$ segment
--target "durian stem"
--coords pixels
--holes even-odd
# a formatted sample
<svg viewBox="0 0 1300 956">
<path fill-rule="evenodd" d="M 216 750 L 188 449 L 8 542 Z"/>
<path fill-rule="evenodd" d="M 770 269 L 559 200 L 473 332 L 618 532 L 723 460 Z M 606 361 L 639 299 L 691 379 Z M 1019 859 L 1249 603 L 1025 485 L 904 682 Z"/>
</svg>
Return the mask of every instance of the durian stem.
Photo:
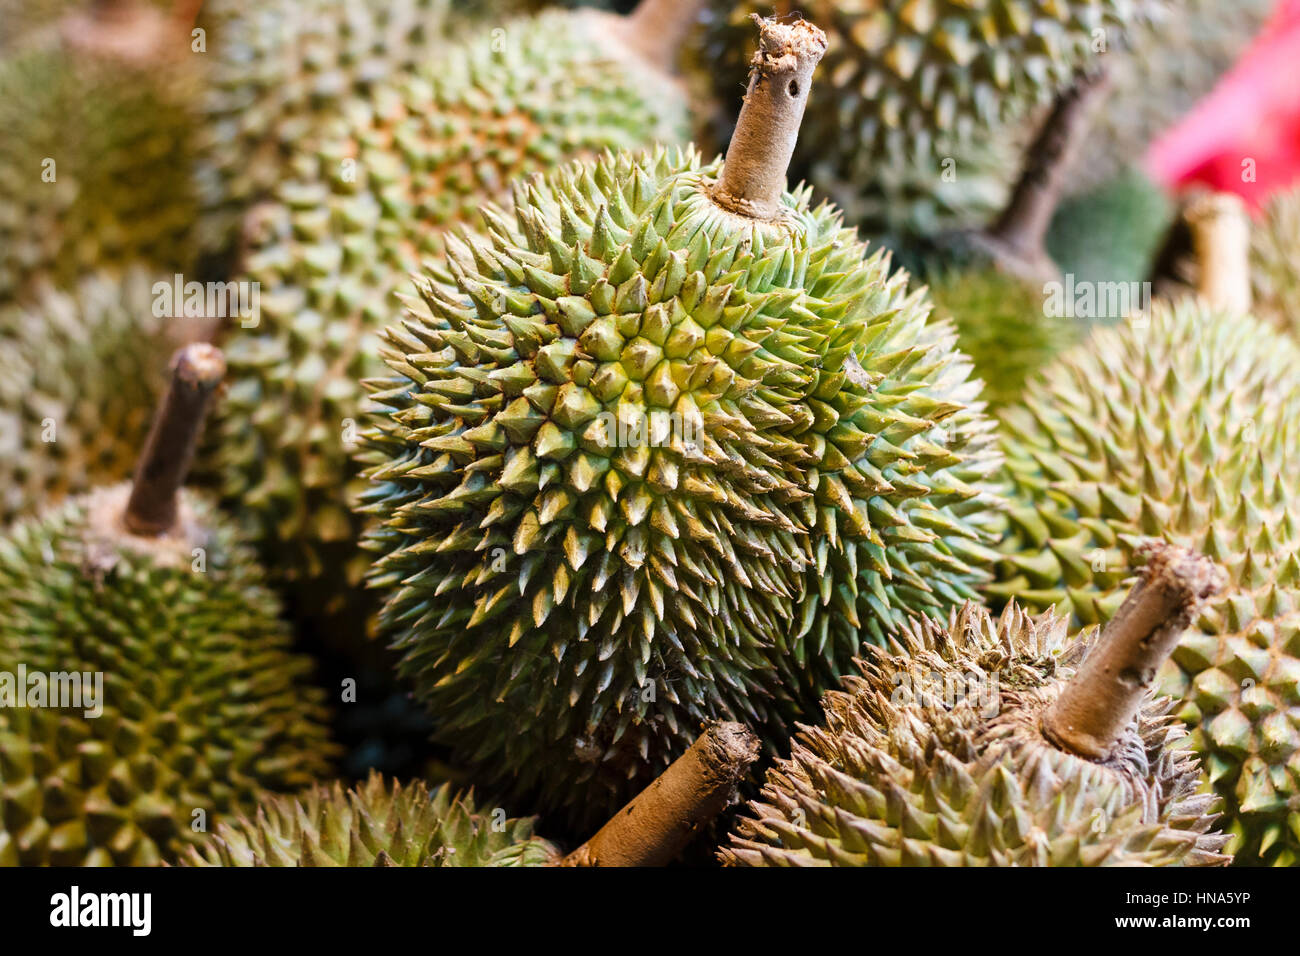
<svg viewBox="0 0 1300 956">
<path fill-rule="evenodd" d="M 175 523 L 178 507 L 178 494 L 188 472 L 203 425 L 217 388 L 225 374 L 226 366 L 223 353 L 212 345 L 197 343 L 178 350 L 172 359 L 172 379 L 159 407 L 138 463 L 131 492 L 123 519 L 128 530 L 135 534 L 156 536 L 168 532 Z"/>
<path fill-rule="evenodd" d="M 588 841 L 561 861 L 562 866 L 601 867 L 648 867 L 665 865 L 677 856 L 697 830 L 718 815 L 732 799 L 736 784 L 759 755 L 759 742 L 756 736 L 740 723 L 722 722 L 710 726 L 669 768 L 623 808 Z"/>
<path fill-rule="evenodd" d="M 1073 83 L 1059 94 L 1046 120 L 1026 153 L 1025 165 L 1007 204 L 997 221 L 986 233 L 987 238 L 1007 253 L 1009 270 L 1032 279 L 1054 278 L 1057 271 L 1046 251 L 1046 235 L 1062 196 L 1067 176 L 1084 144 L 1092 111 L 1109 87 L 1104 66 L 1078 72 Z"/>
<path fill-rule="evenodd" d="M 1140 571 L 1140 578 L 1068 684 L 1043 716 L 1042 729 L 1049 740 L 1062 749 L 1093 760 L 1108 758 L 1136 715 L 1155 680 L 1158 669 L 1171 654 L 1202 601 L 1221 590 L 1226 580 L 1222 570 L 1207 558 L 1189 550 L 1160 542 L 1146 546 L 1147 565 Z"/>
<path fill-rule="evenodd" d="M 1244 202 L 1238 196 L 1228 193 L 1214 193 L 1200 197 L 1189 205 L 1185 215 L 1191 228 L 1198 267 L 1198 293 L 1212 307 L 1234 314 L 1247 314 L 1252 308 L 1252 297 L 1250 263 L 1250 221 Z"/>
<path fill-rule="evenodd" d="M 675 71 L 680 50 L 706 0 L 642 0 L 632 12 L 621 18 L 619 26 L 624 44 L 648 61 L 667 72 Z"/>
<path fill-rule="evenodd" d="M 752 61 L 748 89 L 727 154 L 722 174 L 712 193 L 713 200 L 724 209 L 754 219 L 770 221 L 780 217 L 782 195 L 786 187 L 786 174 L 793 154 L 811 85 L 812 74 L 827 49 L 827 38 L 819 28 L 801 19 L 788 24 L 752 15 L 760 31 L 760 46 Z"/>
</svg>

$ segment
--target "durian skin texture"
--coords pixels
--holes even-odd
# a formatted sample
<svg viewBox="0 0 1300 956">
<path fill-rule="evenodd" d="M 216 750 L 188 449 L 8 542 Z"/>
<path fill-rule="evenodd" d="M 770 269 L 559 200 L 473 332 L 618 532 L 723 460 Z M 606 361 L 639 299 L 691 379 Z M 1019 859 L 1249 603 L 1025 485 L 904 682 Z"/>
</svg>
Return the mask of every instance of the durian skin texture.
<svg viewBox="0 0 1300 956">
<path fill-rule="evenodd" d="M 210 829 L 219 817 L 251 802 L 264 791 L 297 791 L 329 771 L 333 748 L 326 736 L 322 694 L 303 683 L 311 662 L 288 653 L 289 636 L 250 552 L 227 530 L 211 524 L 214 514 L 200 499 L 184 496 L 182 534 L 123 545 L 119 533 L 106 524 L 120 514 L 130 488 L 123 484 L 72 499 L 42 518 L 18 522 L 0 541 L 0 670 L 16 675 L 19 663 L 29 672 L 102 672 L 102 716 L 87 719 L 82 709 L 0 707 L 0 865 L 156 865 L 201 835 L 192 829 L 199 809 Z M 193 548 L 202 548 L 206 569 L 195 572 Z"/>
<path fill-rule="evenodd" d="M 459 794 L 447 783 L 430 791 L 422 782 L 400 785 L 372 772 L 368 780 L 345 792 L 338 782 L 329 787 L 320 784 L 301 797 L 271 797 L 262 801 L 254 815 L 238 817 L 219 826 L 205 843 L 189 848 L 179 862 L 187 866 L 285 866 L 524 867 L 548 865 L 558 859 L 558 849 L 533 834 L 533 819 L 507 819 L 499 809 L 476 807 L 473 794 Z"/>
<path fill-rule="evenodd" d="M 1195 755 L 1183 747 L 1186 730 L 1166 715 L 1170 701 L 1148 698 L 1113 756 L 1098 763 L 1058 749 L 1041 734 L 1039 721 L 1082 659 L 1093 633 L 1068 642 L 1067 620 L 1049 613 L 1034 618 L 1012 605 L 997 619 L 973 603 L 952 614 L 946 625 L 918 618 L 889 650 L 865 645 L 859 676 L 846 677 L 843 689 L 826 694 L 824 723 L 800 729 L 789 760 L 779 760 L 720 855 L 725 864 L 757 866 L 1124 866 L 1222 865 L 1229 859 L 1219 852 L 1227 837 L 1212 832 L 1214 795 L 1197 793 L 1199 776 Z"/>
<path fill-rule="evenodd" d="M 196 148 L 194 117 L 188 105 L 198 85 L 188 62 L 144 70 L 36 46 L 0 62 L 0 248 L 0 303 L 28 297 L 43 283 L 70 290 L 88 272 L 145 262 L 166 275 L 189 269 L 197 254 L 198 195 L 192 179 Z"/>
<path fill-rule="evenodd" d="M 1125 569 L 1140 542 L 1154 536 L 1201 551 L 1228 570 L 1230 586 L 1204 608 L 1161 673 L 1162 692 L 1182 701 L 1179 716 L 1192 729 L 1191 743 L 1225 805 L 1237 863 L 1300 863 L 1300 574 L 1296 454 L 1300 417 L 1300 352 L 1289 340 L 1249 317 L 1221 315 L 1187 304 L 1156 307 L 1147 324 L 1103 330 L 1058 360 L 1028 391 L 1023 406 L 1005 411 L 1005 447 L 1012 505 L 994 597 L 1015 598 L 1034 609 L 1055 605 L 1083 624 L 1104 623 L 1123 600 Z"/>
<path fill-rule="evenodd" d="M 169 319 L 154 318 L 150 278 L 137 268 L 120 277 L 97 273 L 88 275 L 67 294 L 44 286 L 27 305 L 0 306 L 0 434 L 11 441 L 0 453 L 0 527 L 90 487 L 128 479 L 150 424 L 151 410 L 164 384 L 163 373 L 175 344 L 164 331 Z"/>
<path fill-rule="evenodd" d="M 337 134 L 296 160 L 297 178 L 280 186 L 275 202 L 255 212 L 246 278 L 261 285 L 261 322 L 255 329 L 234 329 L 225 345 L 232 386 L 219 412 L 205 472 L 229 509 L 243 515 L 266 563 L 287 583 L 304 612 L 333 611 L 344 592 L 355 591 L 367 562 L 355 547 L 362 528 L 350 511 L 357 472 L 350 459 L 364 394 L 358 382 L 381 371 L 376 334 L 394 313 L 396 290 L 406 289 L 424 257 L 442 253 L 442 232 L 461 223 L 479 224 L 478 207 L 489 198 L 505 199 L 511 180 L 580 156 L 686 138 L 685 95 L 675 85 L 634 63 L 621 63 L 599 42 L 600 14 L 580 14 L 553 13 L 510 23 L 501 35 L 482 33 L 402 80 L 353 103 Z"/>
<path fill-rule="evenodd" d="M 997 503 L 986 480 L 998 465 L 977 389 L 946 325 L 928 325 L 926 304 L 880 254 L 871 257 L 830 206 L 809 209 L 807 193 L 787 194 L 779 223 L 757 223 L 721 211 L 704 192 L 721 169 L 691 153 L 664 149 L 569 166 L 516 187 L 516 224 L 488 209 L 489 239 L 450 242 L 446 271 L 427 275 L 403 322 L 386 330 L 390 377 L 371 383 L 377 426 L 366 433 L 372 485 L 363 501 L 380 526 L 367 539 L 376 556 L 368 581 L 387 595 L 381 621 L 446 737 L 466 758 L 520 792 L 539 785 L 542 805 L 566 804 L 575 818 L 612 811 L 684 751 L 707 718 L 741 719 L 777 738 L 848 663 L 862 636 L 881 641 L 911 610 L 939 614 L 972 596 L 991 556 L 984 543 Z"/>
</svg>

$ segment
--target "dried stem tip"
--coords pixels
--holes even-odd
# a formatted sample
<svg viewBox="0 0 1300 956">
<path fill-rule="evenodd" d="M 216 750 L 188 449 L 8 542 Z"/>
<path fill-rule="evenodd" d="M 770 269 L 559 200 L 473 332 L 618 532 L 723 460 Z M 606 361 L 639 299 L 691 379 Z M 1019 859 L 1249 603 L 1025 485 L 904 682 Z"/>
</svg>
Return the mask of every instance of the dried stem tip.
<svg viewBox="0 0 1300 956">
<path fill-rule="evenodd" d="M 749 85 L 726 158 L 722 175 L 712 194 L 715 202 L 729 211 L 755 219 L 770 221 L 779 217 L 788 167 L 795 147 L 810 88 L 813 71 L 827 49 L 827 38 L 819 28 L 801 19 L 787 24 L 753 15 L 760 32 L 760 46 L 751 63 Z"/>
<path fill-rule="evenodd" d="M 616 867 L 661 866 L 673 860 L 700 827 L 715 818 L 732 800 L 736 784 L 760 753 L 757 737 L 740 723 L 724 722 L 711 725 L 678 760 L 621 810 L 588 841 L 561 861 L 562 866 Z"/>
<path fill-rule="evenodd" d="M 1244 203 L 1238 196 L 1228 193 L 1211 193 L 1199 197 L 1188 206 L 1185 215 L 1192 231 L 1199 274 L 1197 291 L 1209 305 L 1233 314 L 1246 314 L 1251 310 L 1252 300 L 1250 258 L 1251 244 L 1249 217 Z"/>
<path fill-rule="evenodd" d="M 137 465 L 134 482 L 123 520 L 128 530 L 139 535 L 161 535 L 170 530 L 176 520 L 178 493 L 187 475 L 206 415 L 226 369 L 224 357 L 220 350 L 208 344 L 198 343 L 177 350 L 172 361 L 172 379 L 154 420 Z"/>
<path fill-rule="evenodd" d="M 1042 728 L 1047 737 L 1059 747 L 1089 759 L 1103 760 L 1109 757 L 1145 699 L 1161 665 L 1169 656 L 1203 600 L 1222 590 L 1226 580 L 1223 571 L 1209 559 L 1194 552 L 1161 542 L 1144 548 L 1148 560 L 1139 580 L 1059 697 L 1044 714 Z"/>
</svg>

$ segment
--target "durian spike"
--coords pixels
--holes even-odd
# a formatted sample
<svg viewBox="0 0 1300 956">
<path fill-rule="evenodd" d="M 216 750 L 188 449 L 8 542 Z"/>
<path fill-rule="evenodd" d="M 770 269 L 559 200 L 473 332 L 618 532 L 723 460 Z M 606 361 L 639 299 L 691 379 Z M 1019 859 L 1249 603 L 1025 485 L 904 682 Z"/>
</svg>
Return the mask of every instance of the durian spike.
<svg viewBox="0 0 1300 956">
<path fill-rule="evenodd" d="M 606 823 L 594 836 L 560 862 L 561 866 L 603 867 L 659 867 L 673 860 L 696 832 L 720 813 L 732 800 L 737 782 L 759 755 L 759 739 L 741 723 L 721 722 L 709 726 L 686 752 Z"/>
<path fill-rule="evenodd" d="M 1250 263 L 1251 241 L 1249 216 L 1242 198 L 1230 193 L 1207 193 L 1189 203 L 1185 216 L 1191 230 L 1198 269 L 1198 294 L 1212 307 L 1233 314 L 1248 314 L 1252 306 L 1252 288 Z"/>
<path fill-rule="evenodd" d="M 1104 66 L 1076 72 L 1075 81 L 1058 95 L 1050 113 L 1027 151 L 1024 167 L 1007 204 L 997 221 L 982 237 L 1000 269 L 1034 282 L 1059 279 L 1059 271 L 1048 255 L 1045 243 L 1047 232 L 1062 196 L 1067 174 L 1084 145 L 1092 111 L 1108 90 L 1109 82 Z"/>
<path fill-rule="evenodd" d="M 712 193 L 713 200 L 724 209 L 754 219 L 769 221 L 780 217 L 781 197 L 786 187 L 786 177 L 809 94 L 812 74 L 828 47 L 824 31 L 802 19 L 786 24 L 752 15 L 760 33 L 760 45 L 751 62 L 749 84 L 719 180 Z"/>
<path fill-rule="evenodd" d="M 1154 682 L 1158 670 L 1171 653 L 1203 600 L 1221 591 L 1227 581 L 1223 570 L 1201 554 L 1159 541 L 1142 548 L 1148 560 L 1136 584 L 1056 701 L 1048 708 L 1041 723 L 1046 737 L 1059 747 L 1092 760 L 1105 760 L 1128 728 Z"/>
<path fill-rule="evenodd" d="M 172 379 L 161 402 L 137 465 L 133 485 L 123 520 L 128 530 L 135 534 L 156 536 L 170 531 L 176 519 L 179 492 L 189 470 L 204 421 L 226 369 L 224 354 L 214 346 L 198 342 L 178 350 L 172 360 Z"/>
<path fill-rule="evenodd" d="M 629 14 L 619 18 L 618 30 L 624 45 L 666 72 L 674 72 L 679 52 L 706 0 L 642 0 Z"/>
</svg>

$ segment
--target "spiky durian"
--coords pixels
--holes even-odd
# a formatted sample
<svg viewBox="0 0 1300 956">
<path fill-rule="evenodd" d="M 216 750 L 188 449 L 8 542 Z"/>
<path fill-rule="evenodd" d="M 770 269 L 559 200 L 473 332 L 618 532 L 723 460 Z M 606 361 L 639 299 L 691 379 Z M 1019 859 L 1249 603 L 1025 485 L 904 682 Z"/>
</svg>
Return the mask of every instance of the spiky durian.
<svg viewBox="0 0 1300 956">
<path fill-rule="evenodd" d="M 1171 702 L 1147 696 L 1104 760 L 1079 754 L 1047 734 L 1043 725 L 1073 679 L 1099 651 L 1092 633 L 1067 643 L 1067 620 L 1050 612 L 1034 618 L 1012 604 L 996 621 L 985 609 L 967 604 L 944 625 L 925 618 L 910 623 L 889 651 L 865 646 L 860 677 L 846 677 L 843 690 L 826 694 L 824 724 L 800 730 L 788 760 L 779 760 L 720 855 L 725 864 L 760 866 L 992 866 L 1221 865 L 1226 836 L 1212 832 L 1214 795 L 1198 794 L 1199 770 L 1195 755 L 1184 748 L 1186 729 L 1166 716 Z"/>
<path fill-rule="evenodd" d="M 205 843 L 188 849 L 179 861 L 186 866 L 357 866 L 457 867 L 536 866 L 553 864 L 560 854 L 552 844 L 533 835 L 533 819 L 497 819 L 498 812 L 477 809 L 472 793 L 459 794 L 447 783 L 430 792 L 423 783 L 386 785 L 380 774 L 372 773 L 367 781 L 347 791 L 337 782 L 330 787 L 317 786 L 300 798 L 280 797 L 263 800 L 253 817 L 241 816 L 221 824 Z"/>
<path fill-rule="evenodd" d="M 1014 162 L 981 161 L 982 152 L 1000 149 L 992 140 L 973 148 L 977 135 L 994 131 L 1002 140 L 1010 137 L 1009 126 L 1068 84 L 1077 69 L 1095 60 L 1099 36 L 1112 48 L 1146 25 L 1165 0 L 1069 0 L 1051 3 L 1004 0 L 893 2 L 885 0 L 712 0 L 702 35 L 704 62 L 716 82 L 718 98 L 734 112 L 740 90 L 734 80 L 750 15 L 799 12 L 823 27 L 830 38 L 819 90 L 811 99 L 801 147 L 795 158 L 794 172 L 846 203 L 861 192 L 864 204 L 850 203 L 849 213 L 883 211 L 880 197 L 893 200 L 881 221 L 863 222 L 873 228 L 896 229 L 911 218 L 897 200 L 908 198 L 890 186 L 904 169 L 915 171 L 905 179 L 924 207 L 945 206 L 955 214 L 944 225 L 968 225 L 1015 173 Z M 956 181 L 941 175 L 943 162 L 956 163 Z"/>
<path fill-rule="evenodd" d="M 321 694 L 302 685 L 309 661 L 288 654 L 289 636 L 248 548 L 201 500 L 174 493 L 192 445 L 184 430 L 201 412 L 220 372 L 219 352 L 193 345 L 179 356 L 173 381 L 134 484 L 110 486 L 70 500 L 43 517 L 19 521 L 0 540 L 0 776 L 0 865 L 155 865 L 198 837 L 212 815 L 231 812 L 266 790 L 298 790 L 327 769 L 332 749 L 325 736 Z"/>
<path fill-rule="evenodd" d="M 390 593 L 382 616 L 418 689 L 462 753 L 521 790 L 540 783 L 543 803 L 590 813 L 668 764 L 703 719 L 735 715 L 778 734 L 848 662 L 862 632 L 882 641 L 909 609 L 938 613 L 970 596 L 989 555 L 982 543 L 990 515 L 988 423 L 948 327 L 927 325 L 927 305 L 825 205 L 812 209 L 807 192 L 786 193 L 763 160 L 744 162 L 734 148 L 730 168 L 675 149 L 576 164 L 517 185 L 513 221 L 489 207 L 489 236 L 448 241 L 448 270 L 426 275 L 404 321 L 387 329 L 385 357 L 394 375 L 371 384 L 378 426 L 367 434 L 372 484 L 364 509 L 382 522 L 369 541 L 378 555 L 369 582 Z M 809 74 L 788 75 L 814 28 L 767 23 L 758 83 L 764 92 L 788 78 L 805 91 Z M 771 194 L 739 200 L 725 169 L 747 189 L 759 175 Z M 769 100 L 750 89 L 755 110 Z"/>
<path fill-rule="evenodd" d="M 247 276 L 261 285 L 261 325 L 233 331 L 227 346 L 234 385 L 221 413 L 214 460 L 223 498 L 246 516 L 269 564 L 296 586 L 305 586 L 307 610 L 328 610 L 359 577 L 366 563 L 355 547 L 361 525 L 348 512 L 355 469 L 348 458 L 363 399 L 360 379 L 381 372 L 375 333 L 392 311 L 392 293 L 420 267 L 421 258 L 441 251 L 444 229 L 476 220 L 481 202 L 501 195 L 515 177 L 607 149 L 642 148 L 661 138 L 677 142 L 686 138 L 686 97 L 675 81 L 616 40 L 630 24 L 609 15 L 588 11 L 579 14 L 553 13 L 514 22 L 501 32 L 483 34 L 353 106 L 354 117 L 345 134 L 301 159 L 302 179 L 281 186 L 276 204 L 259 211 Z"/>
<path fill-rule="evenodd" d="M 938 317 L 952 318 L 958 331 L 957 344 L 972 360 L 975 373 L 984 383 L 983 397 L 993 409 L 1018 399 L 1030 377 L 1080 337 L 1079 323 L 1049 308 L 1044 294 L 1021 280 L 988 270 L 953 270 L 936 275 L 929 284 Z"/>
<path fill-rule="evenodd" d="M 1251 230 L 1252 243 L 1250 272 L 1258 314 L 1294 338 L 1300 334 L 1300 265 L 1297 261 L 1297 249 L 1300 245 L 1300 190 L 1293 189 L 1272 196 Z"/>
<path fill-rule="evenodd" d="M 173 59 L 145 67 L 116 59 L 55 46 L 25 50 L 0 63 L 0 199 L 0 301 L 26 295 L 42 282 L 69 288 L 86 273 L 105 267 L 145 262 L 167 273 L 187 269 L 195 255 L 194 228 L 198 206 L 192 175 L 194 121 L 188 103 L 194 78 L 186 64 Z"/>
<path fill-rule="evenodd" d="M 1300 696 L 1296 682 L 1300 669 L 1300 515 L 1294 469 L 1300 405 L 1300 349 L 1256 320 L 1185 304 L 1161 307 L 1120 329 L 1098 331 L 1028 388 L 1023 406 L 1005 412 L 1005 448 L 1014 504 L 995 593 L 1040 608 L 1055 604 L 1086 625 L 1110 619 L 1120 601 L 1120 582 L 1136 545 L 1152 537 L 1197 547 L 1227 568 L 1232 586 L 1203 612 L 1163 672 L 1163 690 L 1183 702 L 1179 715 L 1192 729 L 1192 744 L 1229 813 L 1238 859 L 1290 864 L 1300 859 Z"/>
<path fill-rule="evenodd" d="M 45 289 L 29 305 L 0 307 L 0 436 L 5 440 L 0 459 L 0 526 L 71 494 L 127 479 L 149 424 L 150 409 L 162 389 L 166 359 L 175 346 L 164 320 L 153 315 L 150 279 L 142 270 L 131 270 L 126 276 L 92 275 L 79 282 L 74 294 Z"/>
</svg>

